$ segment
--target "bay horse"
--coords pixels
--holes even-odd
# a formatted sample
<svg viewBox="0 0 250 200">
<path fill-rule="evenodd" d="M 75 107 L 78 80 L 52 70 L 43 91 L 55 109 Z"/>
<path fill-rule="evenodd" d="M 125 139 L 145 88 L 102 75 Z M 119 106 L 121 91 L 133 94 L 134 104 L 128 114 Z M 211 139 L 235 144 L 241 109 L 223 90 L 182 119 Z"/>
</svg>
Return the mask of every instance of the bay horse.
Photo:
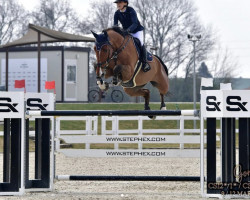
<svg viewBox="0 0 250 200">
<path fill-rule="evenodd" d="M 142 88 L 149 82 L 158 89 L 161 99 L 161 110 L 166 110 L 166 106 L 164 100 L 164 95 L 167 94 L 169 87 L 168 71 L 166 66 L 158 56 L 154 55 L 151 62 L 150 61 L 151 70 L 147 72 L 143 72 L 139 66 L 137 65 L 139 58 L 135 45 L 134 41 L 133 36 L 128 33 L 117 27 L 113 27 L 102 31 L 102 33 L 98 34 L 92 31 L 91 31 L 94 36 L 96 40 L 94 48 L 96 55 L 97 63 L 95 67 L 97 78 L 97 83 L 101 89 L 108 89 L 108 84 L 103 81 L 102 77 L 108 78 L 113 76 L 113 83 L 116 84 L 119 82 L 123 87 L 124 91 L 131 96 L 141 96 L 145 98 L 144 110 L 150 110 L 149 104 L 150 94 L 150 90 Z"/>
</svg>

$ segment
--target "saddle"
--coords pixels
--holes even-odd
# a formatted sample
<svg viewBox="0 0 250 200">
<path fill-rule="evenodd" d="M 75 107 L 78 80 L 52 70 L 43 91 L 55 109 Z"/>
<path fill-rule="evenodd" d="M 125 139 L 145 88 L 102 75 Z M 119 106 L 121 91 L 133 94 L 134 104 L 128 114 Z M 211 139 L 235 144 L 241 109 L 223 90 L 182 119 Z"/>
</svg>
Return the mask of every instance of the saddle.
<svg viewBox="0 0 250 200">
<path fill-rule="evenodd" d="M 133 38 L 133 42 L 136 48 L 139 59 L 140 60 L 142 60 L 142 52 L 141 54 L 142 50 L 141 47 L 141 43 L 139 39 L 134 37 Z M 149 52 L 147 52 L 147 62 L 152 62 L 153 58 L 152 54 Z"/>
</svg>

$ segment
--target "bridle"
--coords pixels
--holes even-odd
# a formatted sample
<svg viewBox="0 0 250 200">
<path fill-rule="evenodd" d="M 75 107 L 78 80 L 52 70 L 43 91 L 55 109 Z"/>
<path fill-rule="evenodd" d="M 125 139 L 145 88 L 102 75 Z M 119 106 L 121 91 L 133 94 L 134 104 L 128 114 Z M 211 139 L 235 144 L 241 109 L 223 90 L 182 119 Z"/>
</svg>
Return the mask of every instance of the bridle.
<svg viewBox="0 0 250 200">
<path fill-rule="evenodd" d="M 100 72 L 100 68 L 104 68 L 104 74 L 101 76 L 104 76 L 106 72 L 106 71 L 109 67 L 111 61 L 114 60 L 115 66 L 117 63 L 118 55 L 126 48 L 128 44 L 132 37 L 130 34 L 129 37 L 127 41 L 126 40 L 126 36 L 123 41 L 123 42 L 120 47 L 116 50 L 115 49 L 109 41 L 101 46 L 100 50 L 97 51 L 102 51 L 102 48 L 105 46 L 110 46 L 113 51 L 112 55 L 110 57 L 110 48 L 108 51 L 108 56 L 106 60 L 107 61 L 97 63 L 96 66 L 96 71 Z M 98 72 L 96 79 L 97 77 L 97 80 L 101 80 L 101 78 Z"/>
</svg>

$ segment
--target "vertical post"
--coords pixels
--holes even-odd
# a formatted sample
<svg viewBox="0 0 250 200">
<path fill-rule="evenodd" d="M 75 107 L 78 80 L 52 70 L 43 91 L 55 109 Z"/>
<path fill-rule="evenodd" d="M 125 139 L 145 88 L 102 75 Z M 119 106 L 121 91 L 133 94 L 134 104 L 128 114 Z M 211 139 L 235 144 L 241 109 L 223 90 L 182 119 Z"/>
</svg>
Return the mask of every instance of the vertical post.
<svg viewBox="0 0 250 200">
<path fill-rule="evenodd" d="M 91 121 L 90 116 L 87 116 L 85 117 L 86 121 L 85 129 L 86 131 L 86 135 L 89 135 L 87 136 L 91 135 Z M 90 143 L 85 143 L 85 149 L 90 149 Z"/>
<path fill-rule="evenodd" d="M 106 116 L 101 116 L 101 135 L 106 135 Z"/>
<path fill-rule="evenodd" d="M 139 116 L 138 123 L 138 134 L 139 136 L 143 136 L 143 117 L 141 116 Z M 143 144 L 141 143 L 140 144 L 139 142 L 138 147 L 141 151 L 143 147 Z"/>
<path fill-rule="evenodd" d="M 96 115 L 94 118 L 94 130 L 93 130 L 95 135 L 99 134 L 98 133 L 98 130 L 97 125 L 98 127 L 98 118 Z M 92 119 L 93 119 L 93 118 L 92 117 Z M 102 128 L 102 130 L 103 130 L 103 129 Z"/>
<path fill-rule="evenodd" d="M 184 123 L 184 116 L 179 116 L 180 128 L 180 138 L 183 138 L 184 136 L 184 128 L 185 130 Z M 180 149 L 184 149 L 184 144 L 182 143 L 180 143 Z"/>
<path fill-rule="evenodd" d="M 119 135 L 119 131 L 118 133 L 119 129 L 119 126 L 118 128 L 119 124 L 119 118 L 118 120 L 119 116 L 113 116 L 112 119 L 113 117 L 112 126 L 112 133 L 113 131 L 112 135 L 120 136 Z M 117 143 L 114 144 L 114 149 L 118 150 L 119 148 L 119 144 Z"/>
<path fill-rule="evenodd" d="M 6 64 L 5 68 L 6 66 L 5 82 L 6 91 L 8 91 L 8 86 L 9 82 L 8 78 L 9 70 L 9 48 L 7 48 L 6 51 Z"/>
<path fill-rule="evenodd" d="M 193 41 L 194 58 L 193 74 L 193 102 L 194 100 L 193 105 L 193 109 L 196 110 L 196 61 L 195 63 L 196 59 L 196 40 Z M 192 121 L 194 122 L 194 127 L 192 128 L 196 129 L 196 120 Z"/>
<path fill-rule="evenodd" d="M 62 92 L 61 101 L 64 101 L 64 97 L 65 93 L 64 95 L 65 84 L 64 86 L 65 80 L 64 81 L 65 77 L 65 69 L 64 71 L 65 66 L 63 65 L 65 65 L 64 58 L 64 54 L 65 52 L 63 47 L 62 51 L 62 55 L 61 59 L 62 65 L 62 76 L 61 74 L 62 80 L 61 79 L 62 88 L 61 86 L 62 89 L 61 94 Z"/>
<path fill-rule="evenodd" d="M 204 186 L 204 119 L 202 115 L 201 114 L 200 121 L 200 178 L 201 176 L 200 184 L 202 198 L 204 195 L 204 191 L 205 193 Z"/>
<path fill-rule="evenodd" d="M 201 39 L 201 35 L 192 35 L 188 34 L 188 37 L 189 41 L 193 42 L 193 49 L 194 53 L 193 51 L 194 56 L 193 61 L 194 66 L 192 67 L 194 68 L 193 71 L 193 95 L 194 107 L 193 107 L 195 111 L 196 109 L 196 68 L 195 70 L 196 66 L 196 42 L 200 40 Z M 196 129 L 196 120 L 194 120 L 194 127 L 192 128 Z"/>
<path fill-rule="evenodd" d="M 42 152 L 42 119 L 35 119 L 35 179 L 41 179 L 41 172 Z"/>
<path fill-rule="evenodd" d="M 50 129 L 50 118 L 43 119 L 39 118 L 41 119 L 36 119 L 36 129 L 35 134 L 38 135 L 39 133 L 39 143 L 36 143 L 36 157 L 35 166 L 36 164 L 35 171 L 35 180 L 29 180 L 28 175 L 26 177 L 26 186 L 25 184 L 26 189 L 35 189 L 39 188 L 43 190 L 40 191 L 45 191 L 42 189 L 47 188 L 45 189 L 50 189 L 50 184 L 52 184 L 50 181 Z M 39 145 L 39 150 L 38 152 L 37 145 Z M 37 130 L 37 126 L 39 126 L 38 128 Z M 28 171 L 27 168 L 26 171 Z M 41 152 L 43 153 L 38 153 Z"/>
<path fill-rule="evenodd" d="M 43 182 L 45 188 L 49 188 L 50 186 L 50 118 L 45 118 L 47 119 L 42 119 L 42 145 L 41 143 L 42 149 L 42 156 L 41 154 L 42 159 L 41 168 L 42 166 L 41 173 L 41 179 Z"/>
<path fill-rule="evenodd" d="M 207 193 L 216 193 L 216 191 L 209 185 L 216 183 L 216 118 L 207 118 Z M 203 120 L 202 118 L 201 120 Z M 201 178 L 203 178 L 202 176 Z"/>
<path fill-rule="evenodd" d="M 250 118 L 239 118 L 239 165 L 241 166 L 241 170 L 242 172 L 246 171 L 246 172 L 250 170 L 250 165 L 249 161 L 250 153 Z M 243 175 L 242 179 L 242 183 L 249 182 L 250 179 L 249 176 L 244 177 Z"/>
<path fill-rule="evenodd" d="M 9 182 L 10 180 L 10 148 L 11 147 L 10 142 L 10 119 L 4 119 L 4 139 L 3 150 L 4 148 L 3 157 L 3 182 Z"/>
<path fill-rule="evenodd" d="M 25 163 L 26 161 L 25 166 L 25 185 L 28 186 L 29 182 L 29 119 L 26 119 L 26 136 L 25 141 L 26 139 L 25 150 Z"/>
<path fill-rule="evenodd" d="M 56 129 L 55 134 L 55 150 L 58 151 L 59 151 L 60 147 L 60 138 L 59 140 L 60 136 L 60 119 L 58 116 L 55 120 L 54 118 L 55 122 L 55 131 Z"/>
<path fill-rule="evenodd" d="M 235 181 L 234 172 L 234 168 L 236 163 L 235 142 L 235 118 L 222 118 L 222 137 L 221 135 L 222 141 L 222 182 L 225 183 L 232 183 Z"/>
<path fill-rule="evenodd" d="M 42 33 L 38 32 L 38 93 L 42 92 L 41 91 L 41 34 Z"/>
<path fill-rule="evenodd" d="M 17 189 L 21 187 L 21 119 L 11 119 L 11 167 L 10 182 L 12 186 L 12 187 Z"/>
</svg>

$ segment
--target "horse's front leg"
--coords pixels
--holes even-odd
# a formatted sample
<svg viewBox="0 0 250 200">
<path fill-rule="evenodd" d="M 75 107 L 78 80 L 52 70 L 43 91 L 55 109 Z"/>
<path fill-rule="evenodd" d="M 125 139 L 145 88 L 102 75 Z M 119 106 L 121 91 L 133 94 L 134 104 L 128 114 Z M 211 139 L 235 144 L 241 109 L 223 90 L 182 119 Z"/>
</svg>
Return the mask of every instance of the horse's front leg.
<svg viewBox="0 0 250 200">
<path fill-rule="evenodd" d="M 124 81 L 126 81 L 131 79 L 133 75 L 133 68 L 132 70 L 131 66 L 127 65 L 117 65 L 114 67 L 113 74 L 113 84 L 116 85 L 121 82 Z"/>
<path fill-rule="evenodd" d="M 114 85 L 118 85 L 118 82 L 119 84 L 122 80 L 122 72 L 123 66 L 121 65 L 117 65 L 114 67 L 113 74 L 113 83 Z"/>
<path fill-rule="evenodd" d="M 105 90 L 105 91 L 109 89 L 109 84 L 106 82 L 101 79 L 103 78 L 97 78 L 97 84 L 99 88 L 103 91 Z"/>
<path fill-rule="evenodd" d="M 144 97 L 145 101 L 144 108 L 144 110 L 150 110 L 149 102 L 150 98 L 150 91 L 148 89 L 144 89 L 140 87 L 136 87 L 134 88 L 124 88 L 124 90 L 128 95 L 133 96 L 140 96 Z M 154 119 L 155 119 L 155 116 L 149 116 L 149 118 Z"/>
<path fill-rule="evenodd" d="M 150 110 L 149 103 L 150 95 L 150 91 L 148 89 L 144 89 L 141 87 L 135 87 L 133 88 L 124 88 L 124 90 L 128 95 L 133 97 L 140 96 L 144 97 L 145 101 L 144 108 L 146 110 Z"/>
</svg>

